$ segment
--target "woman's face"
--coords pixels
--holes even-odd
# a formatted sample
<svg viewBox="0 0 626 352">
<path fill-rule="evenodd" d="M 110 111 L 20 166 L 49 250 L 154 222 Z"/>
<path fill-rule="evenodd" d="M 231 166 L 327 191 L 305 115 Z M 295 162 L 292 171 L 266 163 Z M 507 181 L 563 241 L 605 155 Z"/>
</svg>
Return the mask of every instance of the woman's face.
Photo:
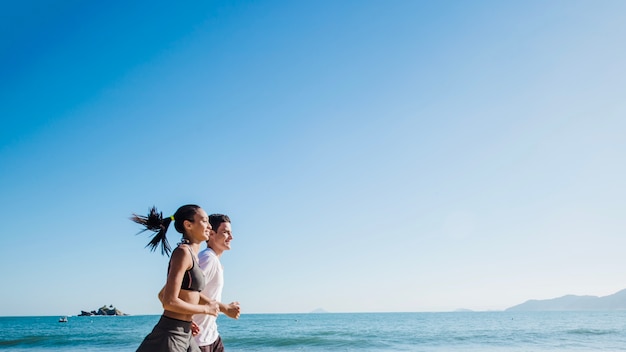
<svg viewBox="0 0 626 352">
<path fill-rule="evenodd" d="M 189 221 L 185 221 L 186 235 L 190 241 L 199 243 L 208 240 L 209 236 L 209 231 L 211 230 L 211 226 L 209 223 L 207 213 L 201 208 L 195 213 L 193 222 Z"/>
</svg>

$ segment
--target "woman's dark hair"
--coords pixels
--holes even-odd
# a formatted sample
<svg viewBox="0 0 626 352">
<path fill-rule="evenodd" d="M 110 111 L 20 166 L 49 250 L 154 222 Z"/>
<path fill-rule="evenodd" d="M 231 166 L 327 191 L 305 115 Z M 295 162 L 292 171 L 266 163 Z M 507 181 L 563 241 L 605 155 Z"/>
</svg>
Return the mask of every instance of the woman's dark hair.
<svg viewBox="0 0 626 352">
<path fill-rule="evenodd" d="M 153 252 L 161 243 L 161 253 L 168 256 L 171 252 L 171 248 L 167 240 L 166 235 L 167 230 L 171 222 L 174 221 L 174 226 L 176 230 L 184 236 L 185 235 L 183 223 L 186 220 L 193 222 L 195 215 L 200 208 L 198 205 L 184 205 L 179 208 L 172 217 L 163 218 L 162 212 L 157 211 L 156 206 L 151 207 L 147 216 L 143 216 L 135 214 L 132 215 L 131 220 L 145 227 L 140 233 L 147 231 L 151 231 L 155 233 L 152 239 L 146 246 Z"/>
</svg>

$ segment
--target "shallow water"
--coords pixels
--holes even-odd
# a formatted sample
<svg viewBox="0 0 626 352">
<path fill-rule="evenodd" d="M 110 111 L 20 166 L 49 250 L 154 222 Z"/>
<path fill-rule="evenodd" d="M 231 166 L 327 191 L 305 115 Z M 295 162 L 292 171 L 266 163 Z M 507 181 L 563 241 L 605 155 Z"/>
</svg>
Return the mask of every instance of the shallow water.
<svg viewBox="0 0 626 352">
<path fill-rule="evenodd" d="M 377 313 L 305 314 L 246 314 L 236 321 L 221 315 L 218 321 L 221 334 L 228 351 L 432 351 L 440 352 L 457 351 L 538 351 L 626 351 L 626 312 L 455 312 L 451 313 Z M 70 317 L 68 323 L 58 323 L 58 317 L 0 317 L 0 350 L 39 352 L 44 351 L 89 351 L 93 352 L 134 351 L 160 317 L 152 316 L 118 316 Z"/>
</svg>

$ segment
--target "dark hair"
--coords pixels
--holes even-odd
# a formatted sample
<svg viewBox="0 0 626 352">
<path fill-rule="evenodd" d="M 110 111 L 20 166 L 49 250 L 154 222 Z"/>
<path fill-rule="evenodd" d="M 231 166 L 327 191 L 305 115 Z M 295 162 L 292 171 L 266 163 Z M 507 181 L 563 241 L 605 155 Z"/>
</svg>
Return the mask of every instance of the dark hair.
<svg viewBox="0 0 626 352">
<path fill-rule="evenodd" d="M 213 230 L 213 231 L 217 231 L 219 227 L 222 223 L 226 222 L 230 223 L 231 222 L 230 218 L 226 215 L 222 214 L 213 214 L 209 215 L 209 222 Z"/>
<path fill-rule="evenodd" d="M 161 245 L 161 254 L 169 256 L 171 249 L 166 237 L 167 230 L 171 222 L 174 221 L 174 226 L 176 230 L 184 236 L 185 235 L 183 223 L 186 220 L 193 222 L 195 215 L 200 208 L 199 206 L 190 204 L 182 206 L 174 213 L 173 218 L 171 217 L 163 218 L 162 212 L 157 211 L 155 206 L 149 209 L 149 213 L 147 216 L 143 216 L 135 214 L 132 215 L 131 220 L 145 227 L 145 229 L 141 230 L 138 234 L 147 231 L 151 231 L 155 233 L 153 237 L 146 247 L 150 247 L 150 251 L 154 251 L 160 243 Z"/>
</svg>

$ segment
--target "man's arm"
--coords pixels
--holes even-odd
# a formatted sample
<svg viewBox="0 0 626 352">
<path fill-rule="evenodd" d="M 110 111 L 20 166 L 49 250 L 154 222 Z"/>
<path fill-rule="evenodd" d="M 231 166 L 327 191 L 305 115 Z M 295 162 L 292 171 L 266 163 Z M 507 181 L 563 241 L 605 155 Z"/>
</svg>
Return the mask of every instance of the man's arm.
<svg viewBox="0 0 626 352">
<path fill-rule="evenodd" d="M 220 311 L 229 317 L 234 319 L 238 319 L 240 316 L 240 306 L 239 302 L 235 301 L 228 304 L 224 304 L 220 302 L 218 302 L 219 308 L 220 306 Z"/>
</svg>

